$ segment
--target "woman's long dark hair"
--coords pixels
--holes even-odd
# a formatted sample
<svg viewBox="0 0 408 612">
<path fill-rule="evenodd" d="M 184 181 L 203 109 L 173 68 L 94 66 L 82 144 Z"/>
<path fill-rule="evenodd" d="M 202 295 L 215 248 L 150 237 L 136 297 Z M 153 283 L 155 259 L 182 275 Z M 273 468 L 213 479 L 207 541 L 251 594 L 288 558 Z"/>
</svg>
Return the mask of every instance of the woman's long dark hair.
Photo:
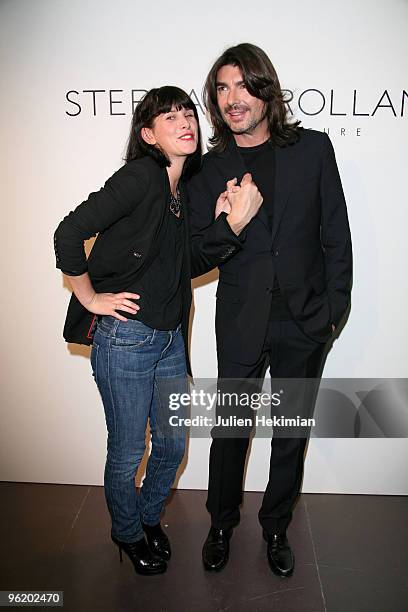
<svg viewBox="0 0 408 612">
<path fill-rule="evenodd" d="M 202 141 L 198 115 L 196 107 L 194 103 L 185 91 L 175 86 L 164 86 L 159 88 L 155 88 L 146 93 L 138 104 L 134 112 L 127 147 L 125 159 L 127 163 L 133 160 L 148 156 L 153 157 L 161 167 L 171 166 L 170 161 L 165 153 L 153 145 L 146 143 L 142 137 L 141 133 L 142 127 L 152 128 L 155 118 L 161 114 L 170 112 L 172 108 L 176 108 L 176 110 L 189 109 L 193 111 L 198 125 L 198 137 L 197 148 L 195 152 L 187 157 L 183 170 L 183 177 L 187 178 L 196 172 L 199 168 L 201 163 Z"/>
<path fill-rule="evenodd" d="M 203 93 L 204 104 L 209 113 L 213 129 L 213 136 L 208 140 L 216 152 L 224 152 L 231 137 L 231 130 L 225 122 L 220 112 L 217 101 L 217 73 L 225 65 L 237 66 L 241 70 L 243 80 L 249 93 L 253 96 L 265 102 L 270 138 L 277 146 L 283 146 L 297 141 L 299 137 L 298 128 L 300 121 L 289 123 L 284 98 L 277 74 L 270 60 L 263 50 L 256 46 L 248 43 L 243 43 L 228 49 L 216 60 L 207 77 Z"/>
</svg>

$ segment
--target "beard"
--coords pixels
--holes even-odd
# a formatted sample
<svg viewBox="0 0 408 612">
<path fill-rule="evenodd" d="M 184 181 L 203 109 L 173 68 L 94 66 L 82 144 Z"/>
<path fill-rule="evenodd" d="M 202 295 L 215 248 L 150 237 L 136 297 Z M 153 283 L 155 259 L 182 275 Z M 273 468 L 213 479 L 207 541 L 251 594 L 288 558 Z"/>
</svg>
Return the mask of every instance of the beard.
<svg viewBox="0 0 408 612">
<path fill-rule="evenodd" d="M 234 134 L 251 134 L 257 127 L 267 116 L 267 109 L 265 104 L 261 114 L 258 117 L 254 116 L 250 118 L 248 124 L 241 127 L 235 126 L 228 123 L 228 125 Z"/>
</svg>

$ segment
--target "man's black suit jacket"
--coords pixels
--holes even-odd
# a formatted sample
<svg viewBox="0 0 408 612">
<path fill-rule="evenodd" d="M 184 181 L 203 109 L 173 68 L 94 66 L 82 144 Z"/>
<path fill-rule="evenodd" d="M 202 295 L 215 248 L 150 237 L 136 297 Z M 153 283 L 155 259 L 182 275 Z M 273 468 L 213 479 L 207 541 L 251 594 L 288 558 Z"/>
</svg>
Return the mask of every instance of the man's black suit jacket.
<svg viewBox="0 0 408 612">
<path fill-rule="evenodd" d="M 215 262 L 218 257 L 220 274 L 217 292 L 216 327 L 218 355 L 246 364 L 254 363 L 260 354 L 267 329 L 275 274 L 293 317 L 305 334 L 324 344 L 332 334 L 332 324 L 338 325 L 349 305 L 352 273 L 352 247 L 346 205 L 332 144 L 327 134 L 311 130 L 299 129 L 299 142 L 283 147 L 274 147 L 275 159 L 274 211 L 272 233 L 269 227 L 267 214 L 262 206 L 243 232 L 228 247 L 219 230 L 220 241 L 211 245 L 206 241 L 207 259 Z M 225 190 L 226 181 L 235 177 L 240 181 L 247 169 L 232 137 L 225 153 L 208 152 L 204 157 L 201 171 L 188 183 L 189 199 L 189 216 L 193 258 L 203 252 L 203 239 L 214 220 L 214 205 L 220 193 Z M 229 236 L 233 233 L 225 219 L 220 218 L 218 222 L 219 229 Z"/>
</svg>

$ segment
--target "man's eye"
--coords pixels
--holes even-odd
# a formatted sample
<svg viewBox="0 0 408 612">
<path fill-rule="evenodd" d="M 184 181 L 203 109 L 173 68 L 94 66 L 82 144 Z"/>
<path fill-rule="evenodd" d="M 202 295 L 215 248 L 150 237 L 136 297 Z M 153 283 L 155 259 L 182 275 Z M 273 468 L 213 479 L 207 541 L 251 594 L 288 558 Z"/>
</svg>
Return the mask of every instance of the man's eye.
<svg viewBox="0 0 408 612">
<path fill-rule="evenodd" d="M 226 88 L 227 87 L 223 86 L 219 85 L 221 86 L 217 86 L 217 92 L 221 92 L 226 90 Z"/>
</svg>

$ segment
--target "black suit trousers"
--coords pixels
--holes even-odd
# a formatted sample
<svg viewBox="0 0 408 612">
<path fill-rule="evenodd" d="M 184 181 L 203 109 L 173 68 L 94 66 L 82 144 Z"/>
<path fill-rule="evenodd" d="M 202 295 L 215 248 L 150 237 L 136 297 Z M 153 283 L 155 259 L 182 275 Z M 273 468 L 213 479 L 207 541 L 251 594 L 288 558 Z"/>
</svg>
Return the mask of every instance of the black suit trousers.
<svg viewBox="0 0 408 612">
<path fill-rule="evenodd" d="M 269 365 L 273 392 L 275 379 L 313 379 L 308 393 L 304 393 L 299 401 L 304 404 L 301 408 L 303 415 L 313 416 L 314 405 L 328 344 L 319 343 L 305 335 L 294 321 L 276 321 L 270 320 L 261 354 L 254 365 L 244 365 L 224 358 L 222 350 L 218 352 L 218 366 L 219 388 L 223 388 L 223 381 L 234 379 L 248 379 L 248 388 L 254 389 L 257 383 L 262 382 Z M 238 436 L 224 435 L 216 426 L 212 433 L 213 438 L 210 451 L 209 482 L 207 508 L 211 515 L 212 525 L 220 530 L 236 526 L 239 522 L 245 464 L 249 443 L 249 430 L 244 435 L 241 430 Z M 262 527 L 269 533 L 284 532 L 291 520 L 293 507 L 299 494 L 303 475 L 304 455 L 308 435 L 301 437 L 284 437 L 274 434 L 271 443 L 269 478 L 258 517 Z"/>
</svg>

